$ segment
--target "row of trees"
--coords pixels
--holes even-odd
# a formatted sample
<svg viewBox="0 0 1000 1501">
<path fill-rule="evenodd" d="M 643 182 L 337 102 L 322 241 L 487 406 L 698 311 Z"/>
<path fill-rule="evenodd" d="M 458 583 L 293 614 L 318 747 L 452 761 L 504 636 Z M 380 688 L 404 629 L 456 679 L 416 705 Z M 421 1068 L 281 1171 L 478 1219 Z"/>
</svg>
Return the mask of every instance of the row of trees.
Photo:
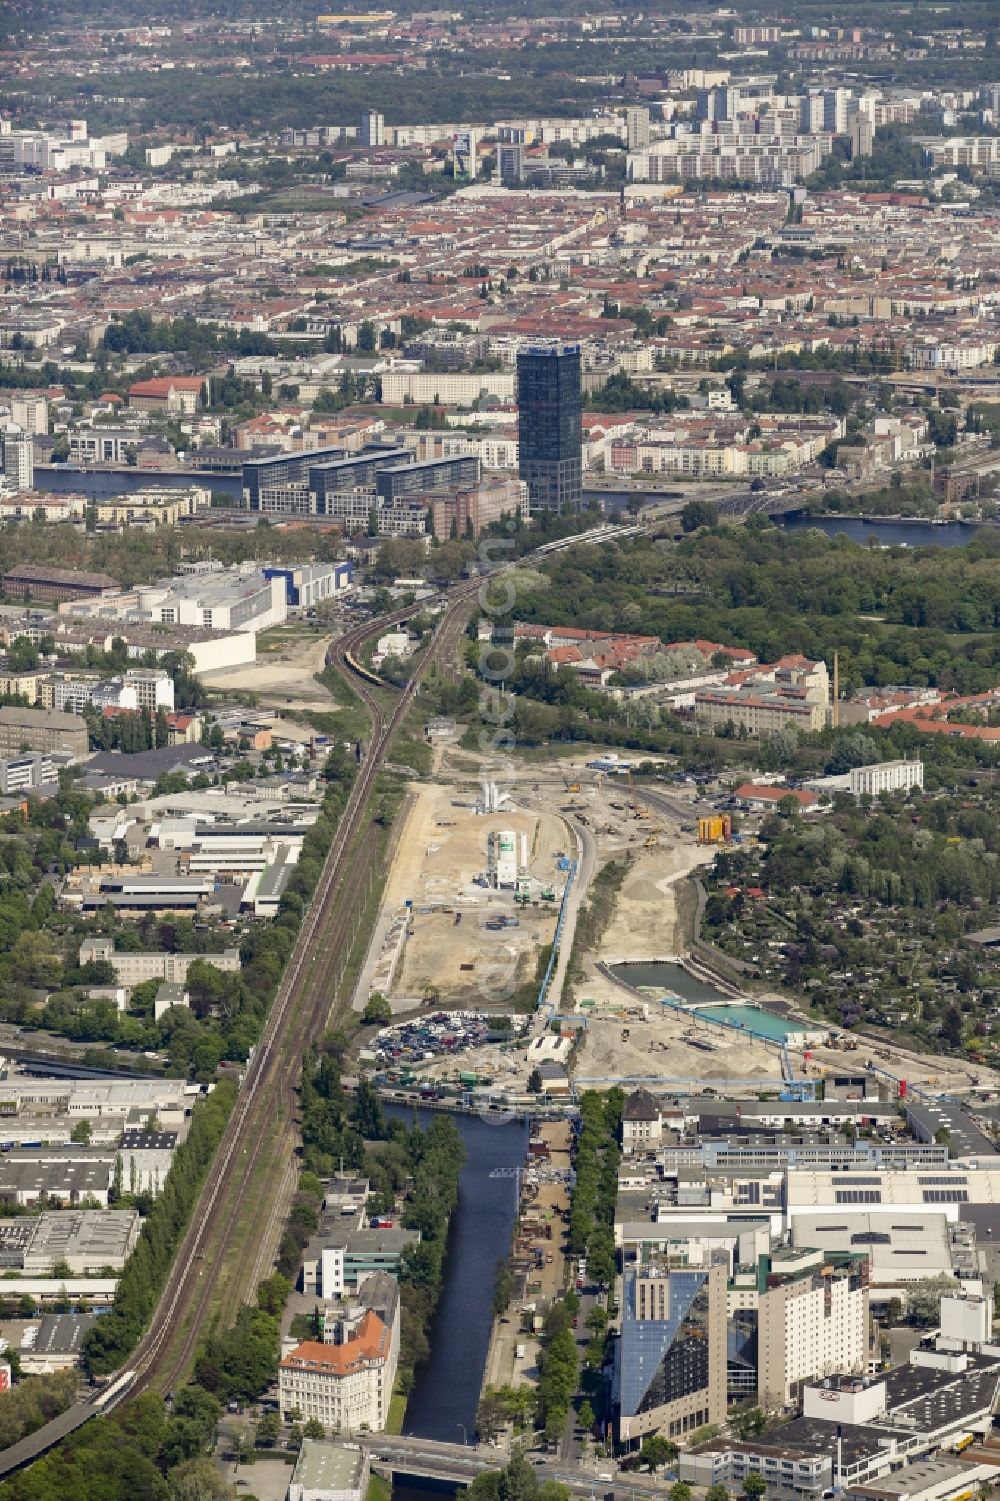
<svg viewBox="0 0 1000 1501">
<path fill-rule="evenodd" d="M 176 1150 L 169 1175 L 144 1224 L 138 1241 L 118 1281 L 113 1308 L 88 1332 L 84 1344 L 84 1362 L 89 1375 L 106 1375 L 120 1366 L 137 1344 L 159 1298 L 209 1164 L 221 1138 L 236 1096 L 235 1086 L 229 1081 L 219 1083 L 211 1094 L 196 1102 L 188 1135 Z"/>
<path fill-rule="evenodd" d="M 567 1241 L 569 1253 L 574 1256 L 586 1256 L 589 1280 L 606 1285 L 613 1284 L 616 1268 L 613 1227 L 621 1152 L 619 1142 L 624 1094 L 616 1087 L 603 1094 L 588 1090 L 580 1098 L 580 1122 L 575 1151 L 575 1182 L 572 1191 Z"/>
</svg>

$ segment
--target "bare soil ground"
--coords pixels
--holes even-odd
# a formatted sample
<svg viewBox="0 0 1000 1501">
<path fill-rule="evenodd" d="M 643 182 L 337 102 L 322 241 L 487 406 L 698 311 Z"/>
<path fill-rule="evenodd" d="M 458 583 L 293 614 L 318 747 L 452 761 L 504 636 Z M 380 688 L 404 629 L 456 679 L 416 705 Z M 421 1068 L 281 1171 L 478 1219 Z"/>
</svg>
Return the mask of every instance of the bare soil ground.
<svg viewBox="0 0 1000 1501">
<path fill-rule="evenodd" d="M 207 689 L 228 692 L 253 692 L 265 704 L 276 706 L 291 704 L 298 708 L 327 711 L 336 707 L 334 699 L 314 676 L 324 668 L 330 638 L 325 635 L 305 635 L 292 631 L 268 633 L 258 641 L 258 659 L 255 664 L 203 674 L 202 681 Z"/>
<path fill-rule="evenodd" d="M 556 916 L 555 903 L 541 902 L 525 908 L 515 907 L 511 890 L 496 891 L 475 883 L 476 876 L 485 871 L 488 833 L 505 828 L 526 836 L 529 870 L 541 883 L 557 881 L 556 859 L 567 847 L 566 829 L 557 816 L 507 807 L 495 814 L 477 815 L 473 807 L 480 789 L 472 781 L 454 786 L 412 784 L 413 805 L 388 882 L 384 902 L 385 910 L 398 910 L 408 900 L 413 903 L 412 935 L 407 941 L 393 992 L 401 996 L 421 995 L 430 984 L 437 987 L 443 1004 L 479 1005 L 504 1001 L 497 984 L 517 985 L 533 976 L 539 947 L 551 941 Z M 484 921 L 500 916 L 516 920 L 518 925 L 499 932 L 485 929 Z"/>
</svg>

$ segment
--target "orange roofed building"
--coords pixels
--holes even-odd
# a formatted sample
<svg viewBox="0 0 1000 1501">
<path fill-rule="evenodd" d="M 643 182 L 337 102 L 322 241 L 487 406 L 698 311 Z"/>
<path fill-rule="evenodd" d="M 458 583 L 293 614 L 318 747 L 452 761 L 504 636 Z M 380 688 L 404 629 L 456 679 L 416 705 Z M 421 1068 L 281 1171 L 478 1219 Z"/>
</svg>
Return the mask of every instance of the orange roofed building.
<svg viewBox="0 0 1000 1501">
<path fill-rule="evenodd" d="M 380 1431 L 385 1428 L 395 1379 L 399 1349 L 399 1300 L 396 1279 L 380 1271 L 363 1280 L 352 1305 L 327 1305 L 324 1311 L 324 1340 L 302 1342 L 283 1356 L 279 1369 L 279 1402 L 282 1419 L 297 1410 L 303 1422 L 314 1418 L 333 1434 L 354 1434 L 363 1430 Z"/>
<path fill-rule="evenodd" d="M 207 387 L 207 377 L 189 377 L 171 376 L 151 379 L 132 384 L 128 393 L 129 407 L 135 410 L 174 415 L 192 415 L 203 402 Z"/>
</svg>

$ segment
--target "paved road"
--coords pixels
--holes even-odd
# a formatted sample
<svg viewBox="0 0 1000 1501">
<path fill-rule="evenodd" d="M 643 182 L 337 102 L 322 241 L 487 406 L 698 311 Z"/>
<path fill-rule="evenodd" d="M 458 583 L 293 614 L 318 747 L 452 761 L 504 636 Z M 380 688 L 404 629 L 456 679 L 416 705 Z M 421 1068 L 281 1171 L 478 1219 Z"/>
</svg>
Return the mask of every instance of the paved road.
<svg viewBox="0 0 1000 1501">
<path fill-rule="evenodd" d="M 466 1480 L 486 1469 L 502 1468 L 510 1456 L 504 1447 L 485 1444 L 445 1444 L 403 1436 L 367 1435 L 364 1440 L 373 1460 L 397 1466 L 400 1473 L 448 1477 Z M 614 1462 L 601 1458 L 583 1463 L 531 1452 L 528 1457 L 541 1481 L 556 1481 L 565 1485 L 576 1495 L 600 1497 L 610 1489 L 627 1489 L 632 1495 L 662 1498 L 664 1491 L 663 1481 L 650 1474 L 630 1472 L 625 1476 L 620 1475 Z"/>
</svg>

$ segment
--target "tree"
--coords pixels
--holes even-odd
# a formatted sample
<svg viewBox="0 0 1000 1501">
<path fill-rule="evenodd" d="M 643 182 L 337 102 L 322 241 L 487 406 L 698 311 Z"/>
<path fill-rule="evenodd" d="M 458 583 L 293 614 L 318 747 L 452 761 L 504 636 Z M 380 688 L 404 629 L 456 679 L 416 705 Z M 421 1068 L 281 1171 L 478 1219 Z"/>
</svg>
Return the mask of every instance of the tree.
<svg viewBox="0 0 1000 1501">
<path fill-rule="evenodd" d="M 919 1327 L 932 1327 L 938 1324 L 940 1317 L 940 1304 L 942 1296 L 953 1293 L 957 1285 L 952 1278 L 941 1275 L 912 1284 L 907 1291 L 907 1309 L 910 1321 Z"/>
<path fill-rule="evenodd" d="M 730 1421 L 732 1426 L 740 1439 L 744 1441 L 763 1432 L 766 1425 L 766 1416 L 762 1409 L 758 1407 L 733 1411 Z"/>
<path fill-rule="evenodd" d="M 303 1436 L 306 1438 L 320 1440 L 324 1439 L 326 1435 L 324 1426 L 315 1418 L 310 1418 L 306 1422 L 303 1428 Z"/>
<path fill-rule="evenodd" d="M 256 1445 L 272 1447 L 277 1441 L 280 1430 L 280 1420 L 277 1412 L 273 1410 L 267 1410 L 261 1415 L 256 1428 Z"/>
<path fill-rule="evenodd" d="M 730 1501 L 729 1493 L 724 1484 L 716 1482 L 712 1484 L 706 1489 L 704 1501 Z"/>
<path fill-rule="evenodd" d="M 690 1486 L 684 1482 L 678 1481 L 668 1491 L 669 1501 L 692 1501 L 692 1494 Z"/>
<path fill-rule="evenodd" d="M 586 1432 L 592 1431 L 596 1422 L 596 1417 L 593 1407 L 588 1399 L 584 1399 L 578 1411 L 578 1417 L 580 1425 Z"/>
<path fill-rule="evenodd" d="M 743 1494 L 752 1501 L 757 1501 L 764 1496 L 766 1489 L 766 1482 L 758 1472 L 750 1472 L 745 1478 L 743 1484 Z"/>
<path fill-rule="evenodd" d="M 170 1501 L 224 1501 L 232 1493 L 211 1458 L 202 1456 L 187 1461 L 176 1467 L 167 1478 Z"/>
<path fill-rule="evenodd" d="M 961 1011 L 953 1001 L 946 1009 L 941 1024 L 941 1037 L 950 1047 L 957 1049 L 962 1046 L 964 1033 L 964 1025 Z"/>
<path fill-rule="evenodd" d="M 654 1473 L 658 1469 L 675 1461 L 679 1452 L 676 1444 L 660 1436 L 652 1436 L 644 1439 L 639 1452 L 640 1461 L 648 1466 Z"/>
<path fill-rule="evenodd" d="M 367 1024 L 387 1025 L 391 1022 L 393 1013 L 390 1004 L 383 994 L 375 991 L 370 997 L 362 1013 L 362 1021 Z"/>
<path fill-rule="evenodd" d="M 718 519 L 718 512 L 716 507 L 709 502 L 700 500 L 691 500 L 686 503 L 682 509 L 680 515 L 681 524 L 684 532 L 693 532 L 702 527 L 711 527 L 715 525 Z"/>
</svg>

